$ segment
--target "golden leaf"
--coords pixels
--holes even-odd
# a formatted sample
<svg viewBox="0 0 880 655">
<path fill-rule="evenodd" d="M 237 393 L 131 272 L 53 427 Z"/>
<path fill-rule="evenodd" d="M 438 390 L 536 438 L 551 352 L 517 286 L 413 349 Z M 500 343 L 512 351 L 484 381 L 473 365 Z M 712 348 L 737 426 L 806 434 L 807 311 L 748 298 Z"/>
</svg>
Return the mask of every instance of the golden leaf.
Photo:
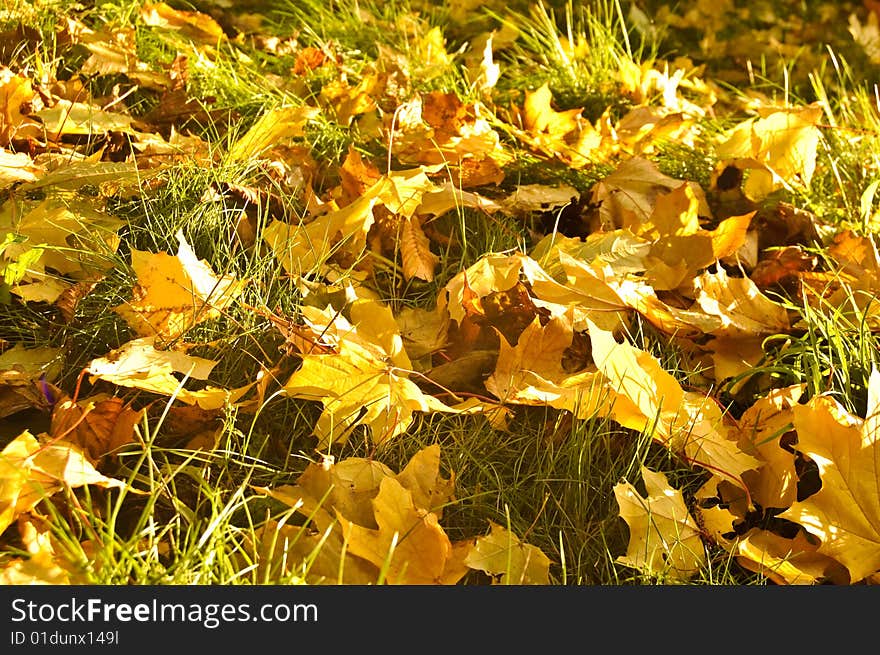
<svg viewBox="0 0 880 655">
<path fill-rule="evenodd" d="M 308 122 L 314 120 L 321 112 L 312 106 L 299 106 L 279 107 L 267 110 L 247 132 L 232 144 L 227 155 L 230 161 L 235 162 L 263 157 L 268 149 L 277 145 L 281 145 L 287 140 L 304 136 L 304 129 Z"/>
<path fill-rule="evenodd" d="M 628 228 L 636 234 L 641 225 L 649 221 L 654 211 L 656 201 L 661 195 L 682 187 L 683 181 L 663 174 L 654 163 L 642 157 L 633 157 L 622 162 L 615 171 L 595 184 L 591 194 L 591 201 L 595 204 L 599 204 L 599 228 L 608 231 L 620 228 Z M 687 182 L 697 203 L 696 210 L 699 215 L 711 217 L 712 213 L 701 187 L 693 182 Z"/>
<path fill-rule="evenodd" d="M 4 66 L 0 70 L 0 146 L 8 146 L 11 139 L 39 138 L 42 134 L 42 129 L 39 123 L 30 118 L 20 110 L 33 100 L 36 94 L 29 79 L 20 73 L 17 74 Z"/>
<path fill-rule="evenodd" d="M 703 568 L 708 562 L 698 526 L 688 511 L 681 493 L 669 485 L 665 475 L 642 466 L 641 471 L 647 494 L 644 498 L 634 486 L 624 481 L 614 485 L 614 494 L 619 506 L 620 515 L 627 523 L 630 533 L 626 554 L 616 558 L 619 563 L 656 575 L 664 576 L 674 582 L 686 582 Z"/>
<path fill-rule="evenodd" d="M 365 195 L 344 208 L 328 212 L 307 223 L 292 225 L 283 221 L 275 220 L 262 231 L 262 236 L 286 271 L 292 275 L 304 275 L 320 269 L 332 258 L 343 252 L 359 257 L 366 246 L 366 236 L 374 221 L 373 208 L 379 200 L 376 196 Z"/>
<path fill-rule="evenodd" d="M 877 474 L 878 448 L 880 444 L 880 373 L 875 368 L 870 376 L 867 411 L 865 419 L 849 414 L 833 397 L 817 396 L 805 405 L 797 405 L 793 409 L 797 442 L 794 447 L 818 465 L 822 486 L 816 493 L 794 504 L 778 516 L 799 523 L 822 541 L 817 552 L 830 556 L 848 568 L 853 584 L 880 570 L 880 478 Z"/>
<path fill-rule="evenodd" d="M 135 388 L 162 395 L 173 396 L 184 403 L 192 405 L 196 404 L 203 409 L 214 409 L 237 402 L 255 383 L 231 390 L 209 386 L 199 390 L 186 389 L 183 382 L 174 375 L 179 374 L 195 380 L 207 380 L 217 362 L 176 351 L 156 349 L 153 337 L 143 337 L 128 342 L 101 358 L 93 359 L 85 371 L 94 379 L 101 379 L 120 386 Z"/>
<path fill-rule="evenodd" d="M 184 36 L 198 43 L 215 44 L 226 37 L 222 28 L 210 15 L 195 11 L 183 11 L 174 9 L 164 2 L 157 3 L 145 3 L 140 10 L 141 20 L 147 25 L 181 32 Z"/>
<path fill-rule="evenodd" d="M 378 527 L 375 531 L 352 523 L 340 517 L 343 533 L 348 536 L 348 547 L 352 554 L 364 558 L 386 572 L 386 581 L 391 584 L 455 584 L 447 576 L 447 567 L 453 555 L 452 543 L 439 523 L 436 514 L 416 507 L 411 493 L 398 481 L 392 478 L 384 478 L 380 484 L 379 492 L 373 502 L 375 517 Z"/>
<path fill-rule="evenodd" d="M 33 509 L 41 501 L 66 487 L 72 488 L 90 484 L 109 488 L 126 486 L 122 481 L 106 477 L 97 472 L 78 448 L 71 443 L 61 440 L 45 440 L 41 442 L 29 432 L 25 431 L 9 443 L 0 454 L 0 535 L 20 515 Z"/>
<path fill-rule="evenodd" d="M 744 451 L 752 453 L 763 462 L 757 470 L 745 472 L 743 478 L 753 499 L 764 508 L 787 508 L 797 500 L 797 476 L 794 453 L 782 446 L 781 439 L 792 427 L 794 407 L 805 389 L 805 384 L 772 390 L 767 396 L 758 400 L 743 413 L 738 422 L 739 442 Z"/>
<path fill-rule="evenodd" d="M 18 522 L 19 534 L 28 554 L 27 558 L 13 558 L 0 571 L 0 584 L 11 585 L 73 585 L 77 576 L 71 574 L 74 568 L 70 562 L 56 551 L 56 544 L 48 527 L 40 522 L 19 517 Z"/>
<path fill-rule="evenodd" d="M 723 268 L 719 268 L 717 273 L 704 273 L 695 280 L 696 296 L 696 305 L 705 313 L 720 320 L 720 326 L 706 332 L 717 335 L 738 336 L 751 336 L 781 332 L 786 332 L 790 326 L 787 309 L 780 304 L 773 301 L 760 291 L 749 278 L 731 278 Z"/>
<path fill-rule="evenodd" d="M 612 334 L 592 325 L 590 331 L 594 361 L 600 372 L 606 377 L 609 390 L 618 396 L 610 402 L 610 416 L 623 425 L 638 430 L 651 430 L 653 437 L 690 461 L 743 487 L 742 474 L 761 465 L 757 459 L 741 451 L 730 437 L 720 409 L 712 399 L 698 393 L 684 391 L 672 375 L 665 371 L 654 356 L 627 343 L 618 343 Z"/>
<path fill-rule="evenodd" d="M 720 159 L 729 161 L 740 169 L 749 170 L 750 174 L 743 187 L 746 196 L 757 202 L 785 184 L 804 188 L 809 186 L 816 166 L 816 155 L 820 134 L 817 124 L 823 114 L 822 108 L 816 103 L 805 107 L 786 109 L 769 108 L 764 111 L 762 116 L 746 120 L 733 128 L 718 146 L 717 153 Z"/>
<path fill-rule="evenodd" d="M 521 333 L 516 346 L 511 346 L 503 337 L 495 369 L 485 382 L 486 389 L 504 403 L 510 403 L 547 406 L 568 410 L 581 418 L 594 415 L 600 407 L 605 408 L 606 395 L 601 379 L 597 379 L 595 367 L 573 373 L 566 371 L 562 360 L 572 343 L 571 314 L 552 317 L 544 327 L 538 317 Z"/>
<path fill-rule="evenodd" d="M 550 559 L 538 547 L 524 542 L 514 534 L 502 526 L 490 521 L 490 535 L 478 537 L 469 551 L 464 561 L 468 568 L 481 571 L 493 577 L 493 584 L 506 585 L 550 585 L 549 576 Z"/>
<path fill-rule="evenodd" d="M 373 443 L 379 444 L 406 431 L 413 419 L 414 412 L 452 411 L 447 406 L 432 396 L 426 394 L 410 379 L 411 365 L 390 309 L 373 300 L 358 300 L 351 308 L 352 323 L 331 309 L 322 314 L 329 321 L 315 333 L 335 340 L 335 352 L 328 354 L 306 354 L 300 369 L 293 373 L 284 387 L 289 396 L 321 401 L 324 409 L 314 430 L 320 449 L 347 440 L 353 428 L 362 424 L 368 426 Z"/>
<path fill-rule="evenodd" d="M 132 249 L 132 267 L 138 277 L 134 299 L 113 309 L 128 322 L 139 336 L 159 336 L 170 341 L 180 337 L 195 325 L 218 317 L 241 292 L 246 282 L 236 281 L 232 275 L 217 276 L 205 260 L 200 260 L 186 241 L 182 231 L 178 230 L 176 235 L 179 245 L 176 257 L 165 253 L 148 253 Z"/>
<path fill-rule="evenodd" d="M 797 585 L 812 585 L 830 582 L 834 584 L 847 584 L 849 576 L 845 568 L 832 558 L 817 551 L 817 546 L 801 531 L 790 539 L 766 530 L 753 529 L 737 541 L 734 552 L 738 563 L 747 569 L 765 576 L 778 584 Z"/>
<path fill-rule="evenodd" d="M 132 120 L 130 115 L 105 111 L 96 106 L 85 103 L 59 100 L 57 104 L 51 108 L 35 112 L 31 115 L 40 119 L 49 139 L 56 142 L 64 135 L 90 135 L 101 134 L 113 131 L 130 132 Z"/>
</svg>

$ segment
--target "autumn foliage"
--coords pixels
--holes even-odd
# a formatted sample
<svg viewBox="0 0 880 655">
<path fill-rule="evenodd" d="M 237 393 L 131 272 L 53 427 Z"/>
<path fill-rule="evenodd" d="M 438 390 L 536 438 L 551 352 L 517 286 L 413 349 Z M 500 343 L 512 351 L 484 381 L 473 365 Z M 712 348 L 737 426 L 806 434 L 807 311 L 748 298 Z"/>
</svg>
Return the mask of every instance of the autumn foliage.
<svg viewBox="0 0 880 655">
<path fill-rule="evenodd" d="M 297 520 L 265 522 L 241 548 L 266 579 L 309 562 L 308 583 L 456 584 L 475 570 L 497 583 L 550 584 L 553 561 L 523 537 L 494 522 L 481 534 L 449 537 L 445 509 L 457 502 L 456 476 L 438 443 L 421 450 L 397 471 L 382 463 L 382 450 L 435 415 L 457 415 L 510 431 L 522 407 L 549 408 L 576 421 L 608 421 L 666 451 L 678 465 L 701 476 L 699 489 L 676 489 L 665 472 L 642 466 L 636 475 L 602 491 L 616 500 L 630 540 L 615 562 L 679 584 L 695 578 L 714 549 L 777 584 L 854 584 L 874 581 L 880 570 L 880 370 L 870 372 L 864 411 L 855 413 L 834 396 L 757 373 L 774 343 L 804 333 L 802 305 L 817 311 L 836 306 L 841 318 L 877 332 L 880 259 L 875 233 L 828 221 L 791 203 L 816 177 L 827 120 L 822 103 L 794 104 L 758 97 L 726 129 L 709 134 L 703 122 L 737 101 L 689 62 L 620 59 L 613 88 L 627 108 L 588 116 L 583 107 L 563 108 L 548 81 L 514 94 L 495 94 L 506 70 L 498 32 L 466 52 L 467 94 L 420 85 L 460 62 L 441 31 L 413 20 L 410 53 L 381 48 L 376 61 L 354 73 L 331 41 L 319 48 L 291 43 L 293 64 L 279 83 L 284 100 L 266 106 L 218 146 L 192 125 L 220 120 L 187 95 L 188 68 L 241 45 L 210 14 L 144 2 L 137 17 L 138 29 L 173 36 L 180 50 L 169 64 L 157 67 L 138 58 L 134 28 L 100 32 L 70 16 L 57 35 L 82 51 L 77 75 L 61 80 L 10 65 L 0 68 L 0 303 L 49 306 L 69 318 L 123 260 L 132 289 L 112 310 L 131 338 L 109 346 L 75 375 L 76 385 L 60 383 L 64 349 L 0 339 L 0 418 L 35 409 L 48 417 L 47 428 L 5 435 L 0 459 L 0 532 L 18 535 L 28 555 L 5 557 L 0 575 L 7 583 L 82 581 L 50 531 L 41 503 L 87 485 L 113 491 L 130 483 L 108 473 L 118 452 L 146 448 L 141 423 L 149 409 L 163 406 L 192 421 L 185 446 L 206 451 L 216 446 L 212 420 L 230 410 L 252 417 L 281 398 L 314 407 L 312 460 L 290 484 L 252 487 Z M 177 230 L 174 249 L 150 251 L 126 245 L 126 221 L 113 211 L 119 198 L 151 198 L 185 163 L 208 168 L 247 164 L 260 172 L 253 185 L 217 183 L 200 200 L 241 208 L 227 215 L 226 235 L 242 258 L 267 257 L 299 294 L 295 312 L 256 303 L 247 291 L 263 281 L 218 268 Z M 283 346 L 259 362 L 261 374 L 236 386 L 221 384 L 198 330 L 238 311 L 261 317 Z M 483 253 L 456 269 L 446 261 L 457 239 L 440 220 L 452 216 L 468 221 L 514 220 L 531 229 L 528 247 Z M 713 161 L 698 180 L 662 171 L 655 157 L 668 142 L 712 147 Z M 385 150 L 348 146 L 331 166 L 312 155 L 315 126 L 328 123 Z M 521 181 L 510 173 L 522 157 L 593 179 L 586 188 L 565 182 Z M 375 281 L 389 270 L 430 297 L 418 306 L 390 302 Z M 687 381 L 633 335 L 648 328 L 681 354 Z M 125 83 L 154 94 L 157 106 L 144 115 L 126 109 Z M 81 81 L 88 76 L 118 76 L 126 82 L 99 98 Z M 356 439 L 366 441 L 376 456 L 336 457 Z M 316 70 L 327 80 L 317 94 L 300 93 Z M 818 471 L 818 484 L 808 485 L 806 470 Z"/>
</svg>

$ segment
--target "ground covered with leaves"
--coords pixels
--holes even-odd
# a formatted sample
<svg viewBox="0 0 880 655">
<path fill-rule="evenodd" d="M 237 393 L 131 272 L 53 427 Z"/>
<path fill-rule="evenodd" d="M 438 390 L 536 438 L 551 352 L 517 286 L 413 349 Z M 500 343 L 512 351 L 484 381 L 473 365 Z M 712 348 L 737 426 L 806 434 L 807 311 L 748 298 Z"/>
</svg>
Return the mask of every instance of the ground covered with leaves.
<svg viewBox="0 0 880 655">
<path fill-rule="evenodd" d="M 880 581 L 880 308 L 879 189 L 880 176 L 880 2 L 595 1 L 591 2 L 282 0 L 261 3 L 12 1 L 0 13 L 0 577 L 7 584 L 214 584 L 863 585 Z"/>
</svg>

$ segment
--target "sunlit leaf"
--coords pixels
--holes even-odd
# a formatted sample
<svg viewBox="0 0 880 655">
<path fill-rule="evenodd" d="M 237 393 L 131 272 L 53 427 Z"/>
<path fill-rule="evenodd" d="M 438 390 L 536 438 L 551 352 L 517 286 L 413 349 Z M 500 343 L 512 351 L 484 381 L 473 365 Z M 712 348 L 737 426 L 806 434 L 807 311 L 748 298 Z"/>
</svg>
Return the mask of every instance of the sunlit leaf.
<svg viewBox="0 0 880 655">
<path fill-rule="evenodd" d="M 126 486 L 122 481 L 106 477 L 97 472 L 78 448 L 69 442 L 58 440 L 42 441 L 25 431 L 9 443 L 0 454 L 0 534 L 20 515 L 33 509 L 41 501 L 66 488 L 73 488 L 91 484 L 109 488 Z"/>
<path fill-rule="evenodd" d="M 490 534 L 476 539 L 465 560 L 465 564 L 470 568 L 481 571 L 493 577 L 493 584 L 508 585 L 550 585 L 549 576 L 550 559 L 536 546 L 526 543 L 510 531 L 494 522 L 490 522 Z"/>
<path fill-rule="evenodd" d="M 619 507 L 620 515 L 627 523 L 630 533 L 626 554 L 617 558 L 620 563 L 652 574 L 666 577 L 674 582 L 686 582 L 701 570 L 707 563 L 707 555 L 700 536 L 700 529 L 690 514 L 680 491 L 670 486 L 665 475 L 642 466 L 640 471 L 648 494 L 644 497 L 629 482 L 621 482 L 615 485 L 614 492 Z"/>
</svg>

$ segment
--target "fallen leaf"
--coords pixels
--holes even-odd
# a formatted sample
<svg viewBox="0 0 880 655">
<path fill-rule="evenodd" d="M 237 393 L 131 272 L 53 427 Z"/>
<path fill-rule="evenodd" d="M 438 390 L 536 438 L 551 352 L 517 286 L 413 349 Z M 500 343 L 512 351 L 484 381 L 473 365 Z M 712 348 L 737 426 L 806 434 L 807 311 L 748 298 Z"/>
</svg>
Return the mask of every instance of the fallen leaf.
<svg viewBox="0 0 880 655">
<path fill-rule="evenodd" d="M 267 110 L 253 125 L 250 129 L 233 143 L 228 150 L 227 157 L 232 162 L 246 161 L 266 156 L 268 150 L 291 139 L 303 137 L 305 126 L 320 114 L 320 110 L 314 107 L 305 105 L 301 106 L 278 107 Z"/>
<path fill-rule="evenodd" d="M 48 347 L 26 348 L 19 343 L 0 354 L 0 419 L 26 409 L 34 407 L 48 411 L 57 398 L 52 395 L 53 384 L 62 372 L 63 354 L 60 349 Z"/>
<path fill-rule="evenodd" d="M 549 570 L 552 561 L 537 547 L 524 542 L 512 532 L 502 526 L 490 521 L 490 535 L 478 537 L 464 560 L 468 568 L 482 571 L 493 578 L 493 584 L 506 585 L 550 585 Z"/>
<path fill-rule="evenodd" d="M 9 443 L 0 454 L 0 535 L 19 516 L 33 509 L 44 499 L 65 488 L 74 488 L 91 484 L 107 488 L 122 488 L 126 486 L 122 481 L 106 477 L 97 472 L 78 448 L 71 443 L 59 440 L 40 441 L 29 432 L 25 431 Z"/>
<path fill-rule="evenodd" d="M 590 331 L 593 359 L 598 369 L 607 380 L 606 385 L 617 397 L 611 399 L 609 415 L 621 424 L 636 430 L 648 430 L 654 438 L 691 462 L 727 479 L 739 486 L 744 486 L 742 476 L 744 472 L 759 467 L 760 461 L 740 450 L 735 441 L 731 439 L 720 408 L 712 399 L 699 393 L 684 390 L 670 373 L 665 371 L 654 356 L 627 343 L 618 343 L 612 334 L 591 325 Z"/>
<path fill-rule="evenodd" d="M 769 531 L 754 529 L 738 540 L 734 551 L 738 563 L 746 569 L 760 574 L 779 584 L 793 585 L 848 584 L 849 574 L 843 566 L 832 558 L 817 551 L 817 546 L 804 536 L 803 531 L 797 533 L 793 539 L 788 539 Z"/>
<path fill-rule="evenodd" d="M 422 229 L 418 218 L 414 216 L 403 221 L 399 243 L 403 266 L 403 272 L 406 279 L 417 278 L 429 282 L 434 279 L 434 271 L 440 260 L 439 256 L 430 250 L 430 241 Z"/>
<path fill-rule="evenodd" d="M 794 503 L 778 516 L 800 524 L 822 541 L 817 551 L 840 562 L 849 570 L 852 583 L 858 582 L 880 569 L 880 479 L 875 472 L 880 434 L 880 373 L 875 368 L 870 375 L 866 418 L 862 419 L 849 413 L 832 397 L 816 396 L 805 405 L 796 405 L 793 410 L 797 442 L 793 447 L 818 465 L 822 486 L 816 493 Z"/>
<path fill-rule="evenodd" d="M 92 380 L 99 379 L 120 386 L 134 388 L 162 395 L 171 396 L 187 404 L 195 404 L 204 409 L 215 409 L 228 404 L 234 404 L 252 388 L 255 382 L 232 390 L 209 386 L 197 391 L 185 388 L 185 379 L 207 380 L 217 361 L 191 356 L 179 351 L 156 349 L 153 337 L 142 337 L 130 341 L 100 358 L 93 359 L 85 370 Z M 176 375 L 185 376 L 180 380 Z"/>
<path fill-rule="evenodd" d="M 766 334 L 784 333 L 790 328 L 790 322 L 786 308 L 763 294 L 749 278 L 731 278 L 724 269 L 719 267 L 717 273 L 704 273 L 695 280 L 696 296 L 696 305 L 708 315 L 720 319 L 720 327 L 706 331 L 714 335 L 741 336 L 752 336 Z"/>
<path fill-rule="evenodd" d="M 163 2 L 156 3 L 145 3 L 140 9 L 140 17 L 145 25 L 176 31 L 195 42 L 204 44 L 213 45 L 224 39 L 225 35 L 222 28 L 210 15 L 195 11 L 184 11 L 175 9 Z"/>
<path fill-rule="evenodd" d="M 630 536 L 626 554 L 618 557 L 617 561 L 627 566 L 680 583 L 686 582 L 707 565 L 708 560 L 698 526 L 688 510 L 680 491 L 670 486 L 665 475 L 642 466 L 641 471 L 647 495 L 642 497 L 634 486 L 627 482 L 619 482 L 614 487 L 614 494 L 619 506 L 620 515 L 629 526 Z"/>
<path fill-rule="evenodd" d="M 135 410 L 120 397 L 101 395 L 77 401 L 62 400 L 56 404 L 52 416 L 52 423 L 48 434 L 55 438 L 62 438 L 79 446 L 89 457 L 93 463 L 97 463 L 120 447 L 135 441 L 135 427 L 143 415 L 144 410 Z"/>
<path fill-rule="evenodd" d="M 284 387 L 289 396 L 321 401 L 324 409 L 314 429 L 320 448 L 347 440 L 353 428 L 362 424 L 368 426 L 372 441 L 378 445 L 406 431 L 413 419 L 414 412 L 452 411 L 447 406 L 432 396 L 425 394 L 409 377 L 412 365 L 404 349 L 397 325 L 389 309 L 374 300 L 358 300 L 351 307 L 351 322 L 330 308 L 322 314 L 327 323 L 314 334 L 327 336 L 326 329 L 332 326 L 331 338 L 336 336 L 333 354 L 304 354 L 302 366 L 292 374 Z"/>
<path fill-rule="evenodd" d="M 27 558 L 12 558 L 0 571 L 0 584 L 11 585 L 72 585 L 76 579 L 77 575 L 71 575 L 74 568 L 71 562 L 56 552 L 56 544 L 52 537 L 49 527 L 39 522 L 19 517 L 18 522 L 19 533 L 27 552 Z"/>
<path fill-rule="evenodd" d="M 795 455 L 790 448 L 783 447 L 783 438 L 793 430 L 794 408 L 805 390 L 805 385 L 797 385 L 779 389 L 775 389 L 749 407 L 739 419 L 737 429 L 740 436 L 739 441 L 744 451 L 752 453 L 763 462 L 757 470 L 744 472 L 743 478 L 754 501 L 764 508 L 788 508 L 796 501 L 798 476 L 795 464 Z"/>
<path fill-rule="evenodd" d="M 600 409 L 607 411 L 607 396 L 602 379 L 597 377 L 595 368 L 591 365 L 588 370 L 568 371 L 565 366 L 565 358 L 572 345 L 573 337 L 570 315 L 562 315 L 550 319 L 545 327 L 538 318 L 522 332 L 516 345 L 512 346 L 503 340 L 494 370 L 485 382 L 486 389 L 504 403 L 547 406 L 570 411 L 579 418 L 594 416 Z"/>
<path fill-rule="evenodd" d="M 342 529 L 348 538 L 348 547 L 353 554 L 369 561 L 384 571 L 387 583 L 416 585 L 431 584 L 454 584 L 457 580 L 447 578 L 446 570 L 453 553 L 452 543 L 439 523 L 436 514 L 415 507 L 411 493 L 399 482 L 391 477 L 381 480 L 379 491 L 373 502 L 375 517 L 378 528 L 373 530 L 349 522 L 341 518 Z M 464 573 L 458 570 L 455 578 Z"/>
<path fill-rule="evenodd" d="M 35 112 L 31 115 L 40 120 L 47 137 L 50 141 L 58 141 L 63 135 L 96 135 L 116 131 L 131 132 L 132 117 L 123 113 L 105 111 L 98 107 L 87 103 L 59 100 L 55 106 Z"/>
<path fill-rule="evenodd" d="M 366 247 L 366 237 L 374 221 L 373 208 L 379 200 L 375 197 L 365 195 L 344 208 L 326 213 L 309 222 L 295 225 L 276 220 L 262 231 L 263 239 L 287 272 L 292 275 L 303 275 L 323 268 L 327 262 L 346 253 L 357 259 Z"/>
<path fill-rule="evenodd" d="M 741 169 L 750 171 L 742 189 L 748 198 L 757 202 L 785 184 L 808 189 L 816 166 L 816 155 L 820 134 L 817 124 L 823 114 L 822 108 L 817 103 L 809 106 L 787 109 L 766 108 L 759 116 L 740 123 L 727 133 L 716 149 L 719 159 L 728 161 Z"/>
<path fill-rule="evenodd" d="M 131 249 L 132 267 L 138 278 L 133 300 L 113 308 L 141 337 L 158 336 L 170 341 L 180 337 L 197 324 L 219 317 L 241 292 L 246 282 L 237 280 L 231 275 L 217 276 L 205 260 L 199 260 L 182 233 L 179 229 L 176 235 L 179 246 L 176 256 L 161 252 L 156 254 Z"/>
<path fill-rule="evenodd" d="M 595 184 L 591 193 L 591 203 L 599 205 L 598 220 L 595 230 L 609 231 L 620 228 L 628 228 L 636 234 L 641 225 L 649 221 L 659 196 L 680 187 L 684 181 L 662 174 L 654 163 L 642 157 L 633 157 L 622 162 L 615 171 Z M 697 202 L 697 214 L 711 217 L 712 213 L 701 187 L 693 182 L 687 182 Z"/>
</svg>

